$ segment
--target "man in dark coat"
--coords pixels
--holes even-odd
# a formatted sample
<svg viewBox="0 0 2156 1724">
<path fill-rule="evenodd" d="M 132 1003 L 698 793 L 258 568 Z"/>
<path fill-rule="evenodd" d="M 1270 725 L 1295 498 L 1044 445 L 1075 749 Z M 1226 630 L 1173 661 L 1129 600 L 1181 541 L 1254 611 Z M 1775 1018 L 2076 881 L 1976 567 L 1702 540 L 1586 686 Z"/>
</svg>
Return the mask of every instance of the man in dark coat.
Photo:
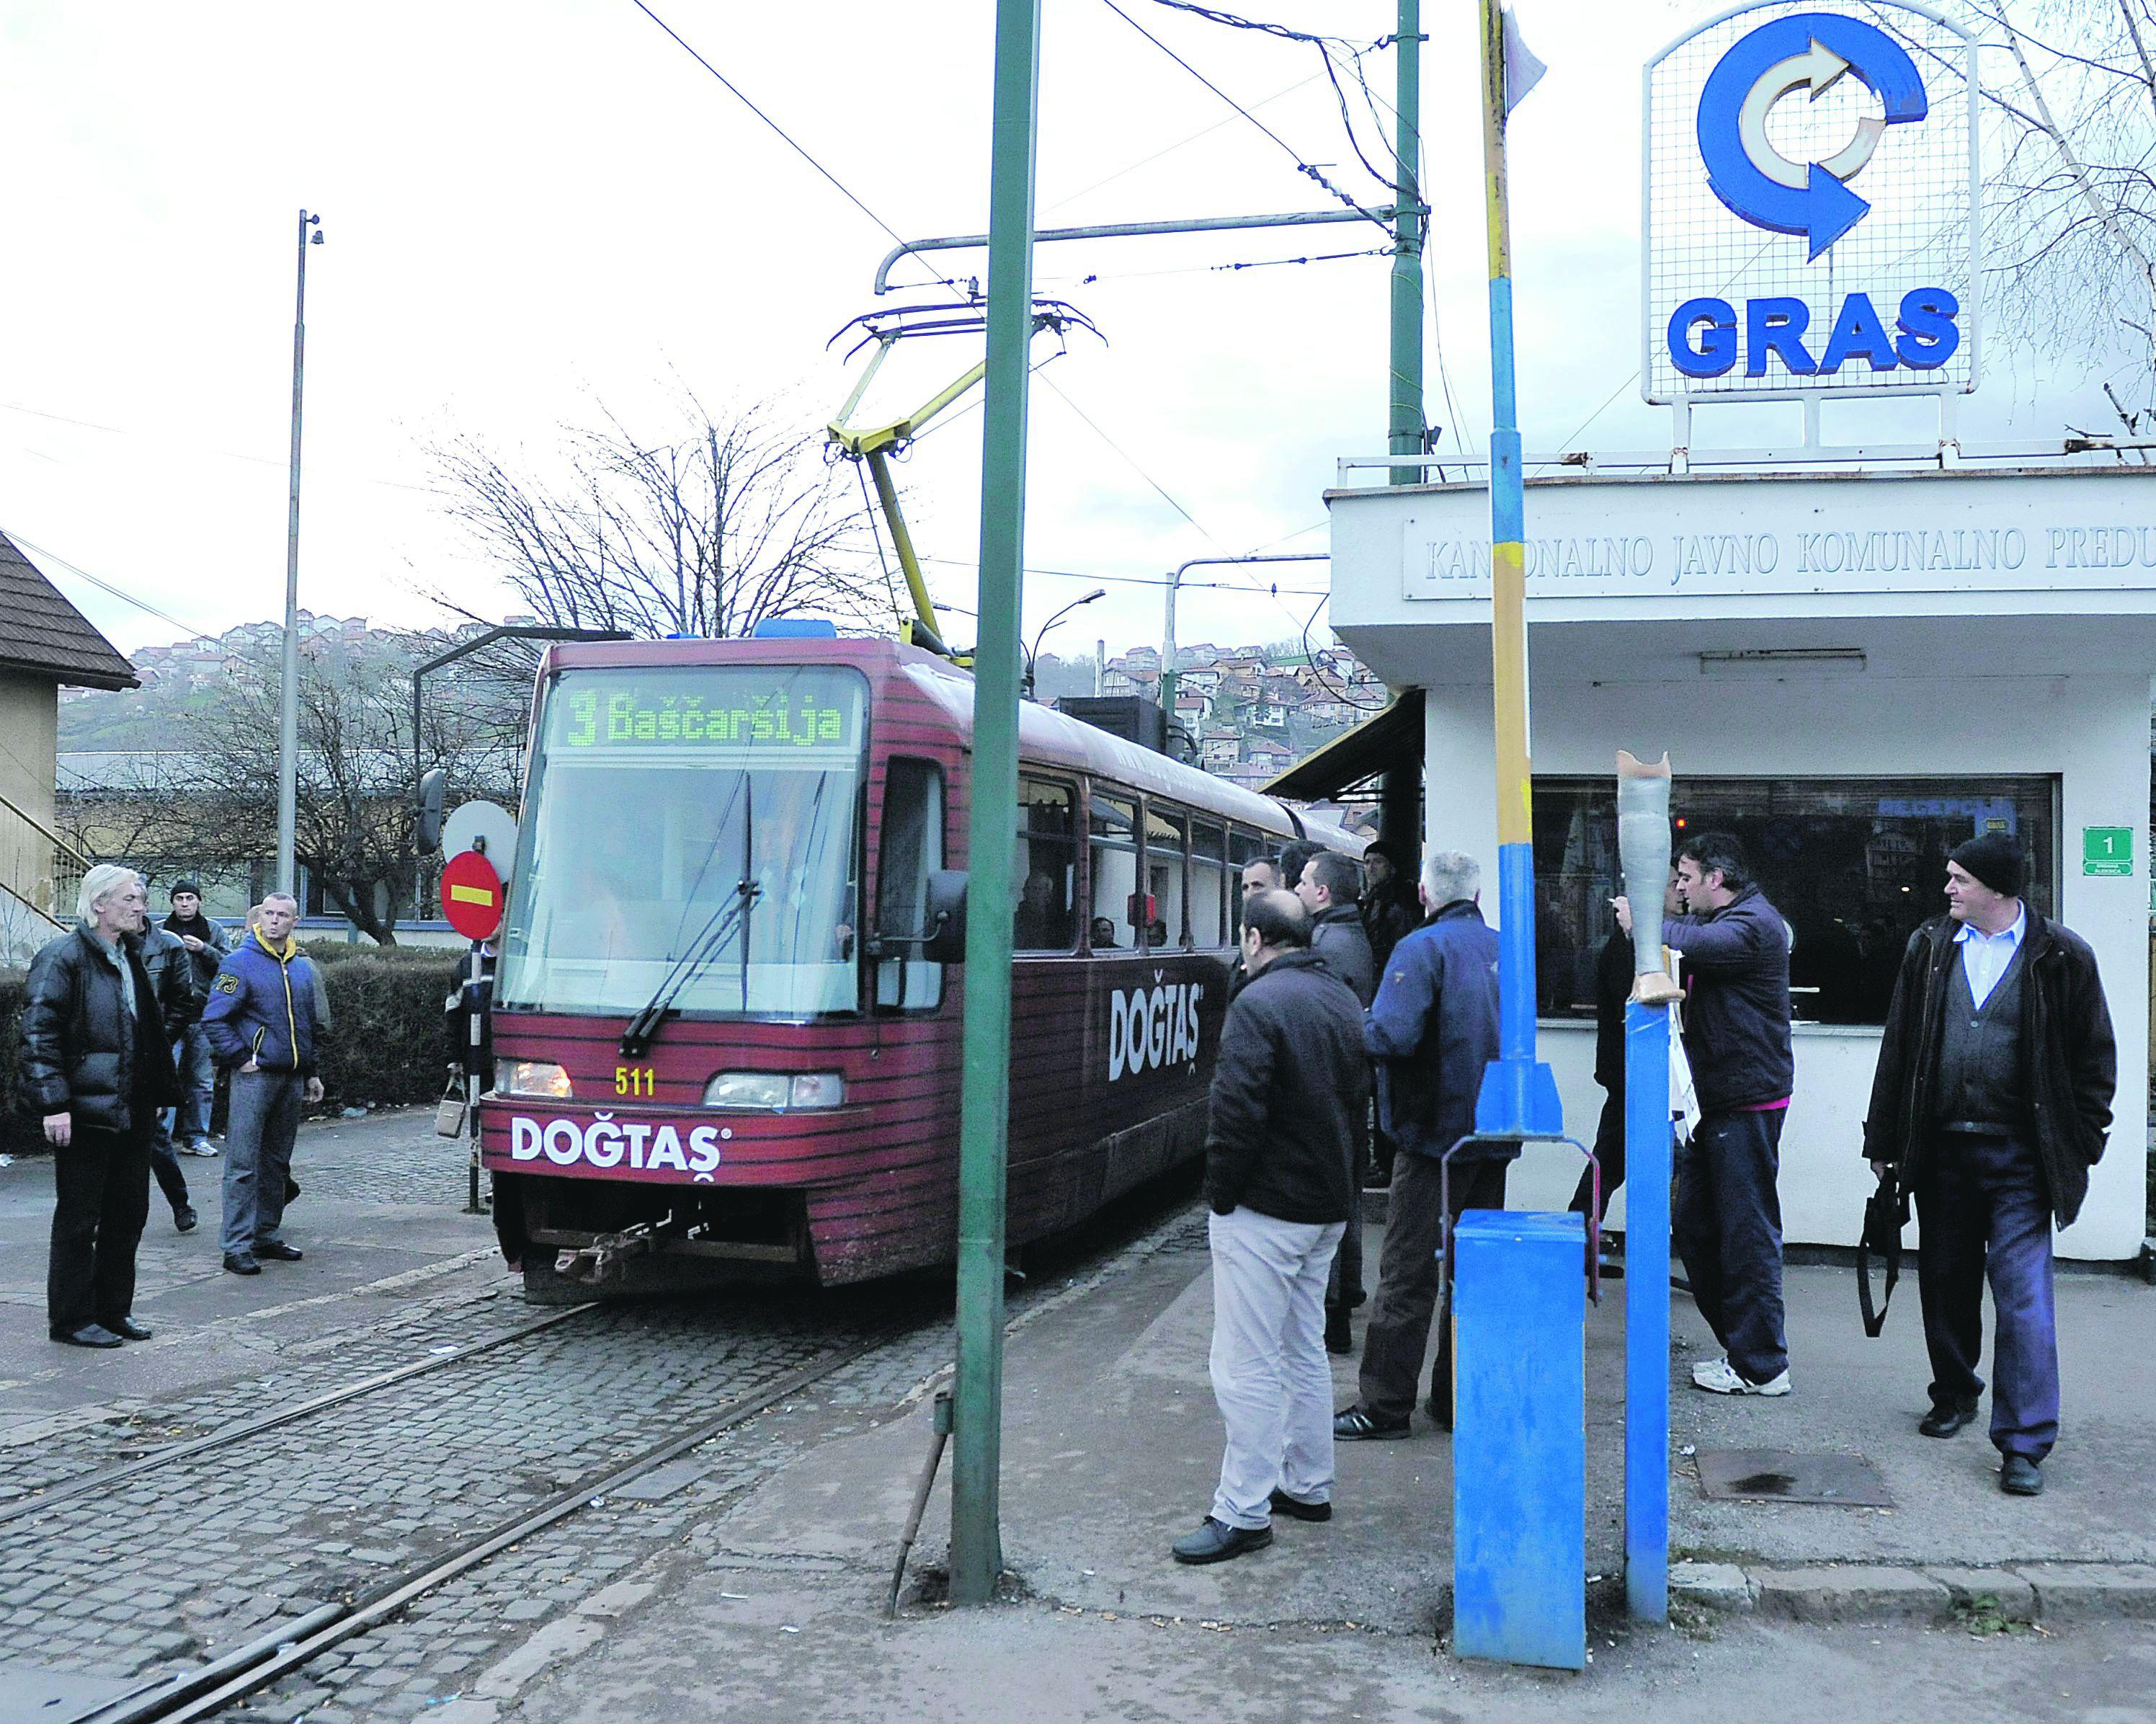
<svg viewBox="0 0 2156 1724">
<path fill-rule="evenodd" d="M 152 1334 L 132 1318 L 136 1248 L 148 1210 L 149 1145 L 156 1110 L 177 1099 L 177 1088 L 155 987 L 140 958 L 140 932 L 147 900 L 141 878 L 128 869 L 100 863 L 86 872 L 78 898 L 79 927 L 44 946 L 32 962 L 22 1017 L 21 1093 L 54 1150 L 56 1197 L 48 1279 L 49 1330 L 54 1341 L 108 1350 Z"/>
<path fill-rule="evenodd" d="M 1353 859 L 1328 851 L 1311 857 L 1294 892 L 1313 919 L 1312 947 L 1327 968 L 1352 990 L 1360 1007 L 1368 1008 L 1375 996 L 1377 974 L 1359 910 L 1362 869 Z M 1364 1303 L 1363 1255 L 1359 1195 L 1368 1172 L 1368 1132 L 1358 1134 L 1353 1181 L 1359 1201 L 1335 1258 L 1326 1301 L 1326 1344 L 1328 1353 L 1344 1355 L 1353 1351 L 1351 1313 Z"/>
<path fill-rule="evenodd" d="M 1360 1399 L 1334 1418 L 1337 1439 L 1365 1440 L 1406 1437 L 1434 1313 L 1440 1329 L 1427 1410 L 1440 1428 L 1450 1428 L 1453 1400 L 1449 1311 L 1437 1313 L 1443 1276 L 1438 1256 L 1449 1221 L 1469 1208 L 1502 1208 L 1508 1163 L 1518 1155 L 1517 1145 L 1452 1157 L 1447 1205 L 1442 1157 L 1473 1130 L 1475 1106 L 1485 1069 L 1498 1055 L 1498 939 L 1479 912 L 1480 867 L 1471 857 L 1440 851 L 1426 858 L 1420 888 L 1427 920 L 1397 945 L 1364 1022 L 1364 1048 L 1377 1063 L 1380 1122 L 1399 1148 L 1381 1254 L 1378 1286 L 1368 1324 L 1359 1377 Z"/>
<path fill-rule="evenodd" d="M 180 1164 L 173 1128 L 175 1119 L 185 1109 L 187 1069 L 183 1057 L 187 1037 L 196 1032 L 207 992 L 198 985 L 193 956 L 181 938 L 147 919 L 146 911 L 141 933 L 141 957 L 159 1004 L 162 1029 L 172 1055 L 176 1081 L 182 1097 L 182 1107 L 162 1109 L 156 1115 L 149 1149 L 152 1174 L 172 1211 L 175 1229 L 182 1233 L 192 1232 L 198 1222 Z"/>
<path fill-rule="evenodd" d="M 1919 1289 L 1933 1377 L 1923 1435 L 1948 1438 L 1974 1420 L 1981 1392 L 1981 1296 L 1988 1273 L 1996 1315 L 1991 1440 L 2003 1457 L 1999 1486 L 2010 1495 L 2035 1495 L 2042 1488 L 2041 1465 L 2058 1437 L 2060 1402 L 2051 1228 L 2075 1220 L 2110 1127 L 2117 1068 L 2113 1034 L 2095 957 L 2079 935 L 2024 905 L 2022 852 L 2009 836 L 1986 833 L 1953 850 L 1948 867 L 1948 914 L 1925 923 L 1909 939 L 1888 1010 L 1865 1135 L 1865 1151 L 1879 1178 L 1914 1196 L 1919 1224 Z"/>
<path fill-rule="evenodd" d="M 180 1154 L 213 1157 L 218 1152 L 208 1136 L 215 1090 L 215 1066 L 199 1022 L 198 1009 L 174 1052 L 183 1095 L 170 1129 L 172 1147 Z M 171 910 L 161 925 L 185 945 L 193 965 L 196 991 L 205 1001 L 230 943 L 218 923 L 203 913 L 199 884 L 190 877 L 174 883 L 170 895 Z"/>
<path fill-rule="evenodd" d="M 1312 1522 L 1330 1520 L 1333 1469 L 1330 1371 L 1322 1341 L 1322 1299 L 1329 1265 L 1353 1207 L 1351 1153 L 1363 1119 L 1368 1078 L 1355 999 L 1311 952 L 1308 914 L 1287 892 L 1269 891 L 1246 903 L 1242 946 L 1249 980 L 1228 1010 L 1210 1094 L 1205 1177 L 1215 1310 L 1209 1371 L 1227 1436 L 1213 1506 L 1199 1529 L 1175 1542 L 1172 1554 L 1181 1563 L 1219 1562 L 1270 1544 L 1274 1513 Z"/>
<path fill-rule="evenodd" d="M 1748 857 L 1736 837 L 1705 832 L 1683 843 L 1676 862 L 1677 888 L 1686 913 L 1665 921 L 1665 943 L 1681 954 L 1686 992 L 1682 1035 L 1702 1116 L 1680 1163 L 1671 1232 L 1697 1306 L 1726 1354 L 1693 1366 L 1694 1387 L 1713 1393 L 1777 1397 L 1790 1392 L 1782 1287 L 1782 1239 L 1778 1187 L 1779 1143 L 1794 1083 L 1789 983 L 1791 935 L 1788 924 L 1753 882 Z M 1617 899 L 1620 928 L 1630 933 L 1630 904 Z"/>
</svg>

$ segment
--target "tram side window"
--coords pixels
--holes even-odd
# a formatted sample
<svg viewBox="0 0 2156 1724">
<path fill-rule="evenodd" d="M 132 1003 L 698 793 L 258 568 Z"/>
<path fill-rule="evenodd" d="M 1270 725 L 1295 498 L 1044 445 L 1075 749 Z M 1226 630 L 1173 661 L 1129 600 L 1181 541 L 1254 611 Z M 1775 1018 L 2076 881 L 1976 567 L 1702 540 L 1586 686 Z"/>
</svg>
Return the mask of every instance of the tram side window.
<svg viewBox="0 0 2156 1724">
<path fill-rule="evenodd" d="M 1189 881 L 1189 919 L 1192 938 L 1199 948 L 1224 944 L 1227 932 L 1223 915 L 1230 893 L 1226 877 L 1226 832 L 1220 826 L 1200 819 L 1193 821 Z"/>
<path fill-rule="evenodd" d="M 1146 930 L 1146 946 L 1154 949 L 1188 945 L 1190 931 L 1185 916 L 1184 880 L 1187 818 L 1182 812 L 1148 803 L 1146 816 L 1146 867 L 1148 893 L 1152 900 L 1152 917 Z"/>
<path fill-rule="evenodd" d="M 880 823 L 878 872 L 878 933 L 891 936 L 917 936 L 925 932 L 928 874 L 944 867 L 944 802 L 942 772 L 933 762 L 896 757 L 887 765 Z M 901 946 L 876 965 L 875 1001 L 881 1008 L 927 1009 L 941 1004 L 942 967 L 921 959 L 918 946 Z"/>
<path fill-rule="evenodd" d="M 1075 944 L 1077 884 L 1075 797 L 1070 786 L 1029 778 L 1020 779 L 1015 874 L 1019 885 L 1019 900 L 1014 919 L 1014 950 L 1069 952 Z"/>
<path fill-rule="evenodd" d="M 1091 893 L 1089 947 L 1093 951 L 1134 949 L 1139 944 L 1143 929 L 1132 925 L 1133 899 L 1138 890 L 1138 856 L 1135 802 L 1127 799 L 1096 794 L 1091 798 L 1089 853 Z"/>
<path fill-rule="evenodd" d="M 1276 852 L 1274 841 L 1266 836 L 1237 828 L 1231 831 L 1229 841 L 1229 913 L 1231 943 L 1240 945 L 1242 929 L 1242 898 L 1240 883 L 1242 870 L 1251 862 L 1272 858 Z"/>
</svg>

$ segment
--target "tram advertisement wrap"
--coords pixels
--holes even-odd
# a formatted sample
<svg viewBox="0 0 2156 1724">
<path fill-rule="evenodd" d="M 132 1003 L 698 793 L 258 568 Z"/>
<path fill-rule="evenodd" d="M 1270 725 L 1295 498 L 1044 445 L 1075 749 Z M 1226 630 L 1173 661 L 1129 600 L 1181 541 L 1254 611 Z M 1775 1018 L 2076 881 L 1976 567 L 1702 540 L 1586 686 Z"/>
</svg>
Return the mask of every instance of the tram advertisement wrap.
<svg viewBox="0 0 2156 1724">
<path fill-rule="evenodd" d="M 490 1131 L 483 1147 L 483 1163 L 491 1169 L 652 1182 L 715 1183 L 736 1135 L 735 1126 L 613 1111 L 538 1116 L 512 1106 L 490 1121 L 506 1138 Z"/>
</svg>

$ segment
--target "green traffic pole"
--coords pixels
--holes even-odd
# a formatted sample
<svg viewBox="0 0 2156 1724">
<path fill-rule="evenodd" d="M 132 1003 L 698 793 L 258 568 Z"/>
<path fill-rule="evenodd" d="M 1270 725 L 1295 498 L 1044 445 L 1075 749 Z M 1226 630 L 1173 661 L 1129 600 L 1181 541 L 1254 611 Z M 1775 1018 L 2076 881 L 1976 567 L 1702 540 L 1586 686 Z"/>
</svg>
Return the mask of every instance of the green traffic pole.
<svg viewBox="0 0 2156 1724">
<path fill-rule="evenodd" d="M 978 636 L 976 652 L 963 1070 L 950 1598 L 959 1604 L 989 1602 L 1002 1568 L 998 1516 L 1012 931 L 1020 658 L 1019 623 L 1026 452 L 1040 23 L 1039 0 L 997 0 Z"/>
<path fill-rule="evenodd" d="M 1424 213 L 1419 181 L 1419 0 L 1399 0 L 1396 48 L 1396 180 L 1394 260 L 1390 276 L 1389 453 L 1418 455 L 1424 452 L 1424 420 L 1422 349 Z M 1421 468 L 1390 469 L 1390 484 L 1418 483 L 1426 476 Z"/>
</svg>

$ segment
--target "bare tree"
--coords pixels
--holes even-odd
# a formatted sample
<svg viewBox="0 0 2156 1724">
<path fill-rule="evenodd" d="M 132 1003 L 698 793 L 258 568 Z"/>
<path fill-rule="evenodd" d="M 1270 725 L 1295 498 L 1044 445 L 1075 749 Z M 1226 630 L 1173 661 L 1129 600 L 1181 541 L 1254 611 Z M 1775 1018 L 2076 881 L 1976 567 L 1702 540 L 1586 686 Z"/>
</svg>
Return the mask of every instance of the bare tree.
<svg viewBox="0 0 2156 1724">
<path fill-rule="evenodd" d="M 300 661 L 295 858 L 336 909 L 379 944 L 394 944 L 393 921 L 418 883 L 413 825 L 409 672 L 437 643 L 413 639 L 364 653 L 305 641 Z M 279 763 L 279 661 L 275 650 L 234 655 L 217 703 L 189 720 L 181 749 L 137 753 L 64 799 L 62 828 L 87 852 L 169 877 L 180 870 L 249 870 L 275 853 Z M 428 704 L 424 752 L 430 763 L 446 764 L 460 790 L 515 802 L 525 708 L 521 692 L 479 676 L 447 679 Z"/>
<path fill-rule="evenodd" d="M 1952 0 L 1948 12 L 1995 51 L 1987 57 L 1982 94 L 1987 160 L 1986 230 L 1999 331 L 2032 353 L 2094 370 L 2103 359 L 2119 355 L 2123 391 L 2138 408 L 2112 398 L 2131 430 L 2156 398 L 2156 0 Z M 1881 8 L 1880 22 L 1897 27 L 1897 13 Z"/>
<path fill-rule="evenodd" d="M 549 477 L 516 470 L 478 441 L 463 438 L 436 451 L 452 499 L 449 508 L 532 611 L 555 625 L 619 628 L 639 636 L 746 636 L 761 620 L 814 613 L 860 622 L 889 619 L 891 602 L 865 507 L 823 454 L 821 435 L 781 427 L 761 404 L 716 418 L 686 390 L 678 400 L 679 424 L 654 440 L 636 434 L 610 412 L 600 428 L 566 432 L 557 472 Z M 438 592 L 437 599 L 461 615 L 473 615 Z"/>
</svg>

